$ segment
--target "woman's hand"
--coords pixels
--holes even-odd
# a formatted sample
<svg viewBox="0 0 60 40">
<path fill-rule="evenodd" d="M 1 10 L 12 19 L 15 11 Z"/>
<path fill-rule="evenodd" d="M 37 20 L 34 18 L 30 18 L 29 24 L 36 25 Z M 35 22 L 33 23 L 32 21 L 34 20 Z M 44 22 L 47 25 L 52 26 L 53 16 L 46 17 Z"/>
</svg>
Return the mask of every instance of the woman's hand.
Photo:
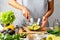
<svg viewBox="0 0 60 40">
<path fill-rule="evenodd" d="M 27 18 L 28 20 L 29 22 L 30 20 L 30 15 L 29 11 L 25 8 L 23 8 L 23 16 Z"/>
<path fill-rule="evenodd" d="M 48 18 L 47 17 L 43 17 L 42 19 L 41 30 L 47 30 L 46 25 L 48 21 Z"/>
<path fill-rule="evenodd" d="M 44 16 L 42 19 L 42 23 L 41 26 L 42 28 L 46 27 L 47 21 L 48 23 L 48 18 Z"/>
</svg>

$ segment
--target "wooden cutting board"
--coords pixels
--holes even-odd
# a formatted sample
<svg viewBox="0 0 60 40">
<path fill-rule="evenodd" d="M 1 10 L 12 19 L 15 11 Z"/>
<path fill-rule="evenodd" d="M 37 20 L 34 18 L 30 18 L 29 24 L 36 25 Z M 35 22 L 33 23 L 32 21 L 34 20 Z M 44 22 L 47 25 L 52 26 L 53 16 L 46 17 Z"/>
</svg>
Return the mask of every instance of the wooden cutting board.
<svg viewBox="0 0 60 40">
<path fill-rule="evenodd" d="M 44 30 L 34 31 L 30 31 L 27 27 L 23 27 L 25 31 L 26 29 L 26 32 L 23 32 L 21 28 L 19 28 L 19 32 L 17 33 L 25 33 L 30 34 L 34 34 L 38 33 L 39 34 L 43 34 L 47 32 L 48 28 L 46 27 L 45 26 Z"/>
<path fill-rule="evenodd" d="M 26 32 L 23 32 L 21 28 L 19 28 L 19 32 L 17 33 L 24 33 L 29 34 L 26 36 L 30 39 L 28 40 L 34 40 L 35 38 L 36 37 L 32 34 L 43 34 L 47 32 L 48 28 L 46 27 L 45 27 L 43 32 L 42 30 L 36 31 L 30 31 L 27 27 L 23 27 L 25 31 L 26 29 Z"/>
</svg>

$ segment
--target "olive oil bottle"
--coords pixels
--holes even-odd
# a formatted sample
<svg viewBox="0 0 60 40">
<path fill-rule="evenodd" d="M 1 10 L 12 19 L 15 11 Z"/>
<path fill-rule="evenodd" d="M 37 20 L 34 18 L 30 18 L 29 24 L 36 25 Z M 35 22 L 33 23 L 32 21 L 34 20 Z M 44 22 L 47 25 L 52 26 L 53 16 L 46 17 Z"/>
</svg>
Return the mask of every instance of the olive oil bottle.
<svg viewBox="0 0 60 40">
<path fill-rule="evenodd" d="M 60 23 L 58 19 L 55 19 L 54 23 L 53 24 L 53 29 L 57 31 L 60 30 Z"/>
</svg>

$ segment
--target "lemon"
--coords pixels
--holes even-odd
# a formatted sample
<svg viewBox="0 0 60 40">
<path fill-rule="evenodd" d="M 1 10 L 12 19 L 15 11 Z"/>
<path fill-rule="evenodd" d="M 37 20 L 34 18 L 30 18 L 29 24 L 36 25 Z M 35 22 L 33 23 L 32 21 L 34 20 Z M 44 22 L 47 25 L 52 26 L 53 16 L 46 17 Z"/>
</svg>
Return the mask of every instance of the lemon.
<svg viewBox="0 0 60 40">
<path fill-rule="evenodd" d="M 54 35 L 47 35 L 49 36 L 45 39 L 48 40 L 55 40 L 56 36 Z"/>
<path fill-rule="evenodd" d="M 41 26 L 36 26 L 35 25 L 34 30 L 38 30 L 40 27 Z"/>
<path fill-rule="evenodd" d="M 14 30 L 14 26 L 11 24 L 8 26 L 6 26 L 2 29 L 5 30 L 9 29 Z"/>
<path fill-rule="evenodd" d="M 60 36 L 56 36 L 55 40 L 60 40 Z"/>
<path fill-rule="evenodd" d="M 40 29 L 40 26 L 27 26 L 29 30 L 36 30 Z"/>
</svg>

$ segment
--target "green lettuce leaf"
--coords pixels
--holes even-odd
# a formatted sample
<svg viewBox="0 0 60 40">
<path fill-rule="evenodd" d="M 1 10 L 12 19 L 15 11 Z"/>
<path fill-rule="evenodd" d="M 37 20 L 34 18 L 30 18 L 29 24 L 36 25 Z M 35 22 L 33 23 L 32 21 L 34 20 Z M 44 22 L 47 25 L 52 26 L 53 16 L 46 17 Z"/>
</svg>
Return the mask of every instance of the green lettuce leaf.
<svg viewBox="0 0 60 40">
<path fill-rule="evenodd" d="M 1 25 L 2 23 L 6 25 L 6 24 L 11 23 L 13 23 L 14 19 L 15 21 L 15 16 L 13 11 L 9 10 L 11 11 L 1 12 L 0 15 L 0 21 Z"/>
</svg>

